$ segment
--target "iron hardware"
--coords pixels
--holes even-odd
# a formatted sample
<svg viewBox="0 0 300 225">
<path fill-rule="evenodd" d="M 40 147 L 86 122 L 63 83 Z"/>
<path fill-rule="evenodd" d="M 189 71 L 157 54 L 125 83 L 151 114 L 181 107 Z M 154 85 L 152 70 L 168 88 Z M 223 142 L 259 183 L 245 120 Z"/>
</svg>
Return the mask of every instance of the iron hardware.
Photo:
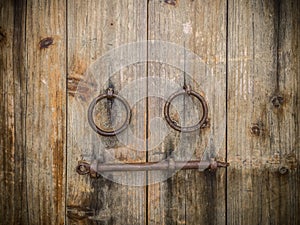
<svg viewBox="0 0 300 225">
<path fill-rule="evenodd" d="M 114 93 L 113 89 L 111 88 L 109 88 L 107 93 L 106 94 L 102 94 L 96 97 L 90 104 L 88 111 L 88 121 L 92 129 L 99 134 L 103 136 L 114 136 L 125 130 L 128 125 L 129 125 L 131 116 L 131 112 L 130 107 L 127 101 L 122 97 Z M 95 107 L 100 100 L 105 99 L 103 98 L 111 99 L 115 98 L 119 100 L 124 106 L 126 110 L 126 117 L 124 123 L 118 129 L 110 131 L 107 131 L 100 128 L 96 125 L 94 120 L 93 113 Z"/>
<path fill-rule="evenodd" d="M 204 98 L 198 93 L 192 90 L 191 89 L 189 85 L 185 85 L 184 87 L 183 85 L 183 90 L 176 92 L 169 97 L 166 102 L 164 108 L 164 115 L 167 122 L 172 128 L 178 131 L 185 132 L 192 132 L 201 128 L 205 126 L 208 119 L 208 109 L 207 104 Z M 203 113 L 202 117 L 197 124 L 196 124 L 192 126 L 182 127 L 178 125 L 171 119 L 170 114 L 170 106 L 172 101 L 177 97 L 184 94 L 188 94 L 187 95 L 196 97 L 200 102 L 202 106 Z"/>
<path fill-rule="evenodd" d="M 143 171 L 166 170 L 176 170 L 183 169 L 181 170 L 198 169 L 199 171 L 210 170 L 215 170 L 219 167 L 225 167 L 229 166 L 229 163 L 218 161 L 214 159 L 203 161 L 196 160 L 190 161 L 184 162 L 186 161 L 174 161 L 173 158 L 159 162 L 155 162 L 133 163 L 117 163 L 113 164 L 99 163 L 96 161 L 90 164 L 80 160 L 76 169 L 78 174 L 83 175 L 89 174 L 93 177 L 98 177 L 94 175 L 103 172 L 114 172 Z"/>
</svg>

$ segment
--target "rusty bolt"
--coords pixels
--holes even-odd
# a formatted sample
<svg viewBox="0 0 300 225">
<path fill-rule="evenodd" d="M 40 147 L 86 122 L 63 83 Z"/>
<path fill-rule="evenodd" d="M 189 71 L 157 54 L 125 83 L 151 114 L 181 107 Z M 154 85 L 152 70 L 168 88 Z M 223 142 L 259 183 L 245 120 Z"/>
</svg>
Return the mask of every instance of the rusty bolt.
<svg viewBox="0 0 300 225">
<path fill-rule="evenodd" d="M 87 162 L 80 161 L 77 167 L 76 168 L 77 173 L 82 174 L 80 175 L 84 175 L 90 173 L 90 164 L 86 163 Z"/>
<path fill-rule="evenodd" d="M 283 175 L 287 174 L 289 170 L 288 169 L 288 168 L 284 166 L 280 166 L 278 169 L 278 172 L 282 175 Z"/>
<path fill-rule="evenodd" d="M 275 108 L 279 108 L 283 103 L 284 100 L 282 96 L 274 96 L 271 100 L 272 103 Z"/>
<path fill-rule="evenodd" d="M 259 136 L 261 132 L 261 130 L 259 126 L 259 125 L 256 124 L 252 126 L 251 129 L 251 133 L 257 136 Z"/>
</svg>

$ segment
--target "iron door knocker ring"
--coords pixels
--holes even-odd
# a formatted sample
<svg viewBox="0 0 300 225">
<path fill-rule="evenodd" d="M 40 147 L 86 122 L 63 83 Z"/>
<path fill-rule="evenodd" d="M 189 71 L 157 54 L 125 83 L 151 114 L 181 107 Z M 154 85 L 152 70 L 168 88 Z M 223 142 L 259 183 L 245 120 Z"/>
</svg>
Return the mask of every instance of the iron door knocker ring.
<svg viewBox="0 0 300 225">
<path fill-rule="evenodd" d="M 167 100 L 164 107 L 164 116 L 168 124 L 174 129 L 178 131 L 185 132 L 192 132 L 201 128 L 204 126 L 207 120 L 208 114 L 208 107 L 206 102 L 203 96 L 202 96 L 198 93 L 192 90 L 191 90 L 189 86 L 184 86 L 183 89 L 171 95 Z M 202 117 L 197 124 L 191 126 L 183 127 L 179 125 L 178 125 L 171 119 L 170 114 L 170 106 L 172 101 L 177 97 L 186 94 L 190 96 L 193 96 L 199 100 L 202 106 L 203 113 Z"/>
<path fill-rule="evenodd" d="M 88 111 L 88 120 L 89 124 L 94 131 L 99 134 L 105 136 L 114 136 L 126 129 L 130 122 L 131 116 L 131 112 L 130 107 L 127 101 L 122 97 L 114 93 L 113 89 L 109 88 L 107 93 L 105 94 L 101 94 L 94 99 L 93 100 L 90 104 Z M 105 98 L 109 99 L 113 99 L 113 98 L 117 99 L 122 103 L 125 108 L 126 112 L 126 116 L 125 120 L 121 126 L 117 129 L 116 130 L 108 131 L 102 129 L 96 125 L 94 119 L 93 115 L 94 109 L 97 104 L 100 100 L 105 99 Z"/>
</svg>

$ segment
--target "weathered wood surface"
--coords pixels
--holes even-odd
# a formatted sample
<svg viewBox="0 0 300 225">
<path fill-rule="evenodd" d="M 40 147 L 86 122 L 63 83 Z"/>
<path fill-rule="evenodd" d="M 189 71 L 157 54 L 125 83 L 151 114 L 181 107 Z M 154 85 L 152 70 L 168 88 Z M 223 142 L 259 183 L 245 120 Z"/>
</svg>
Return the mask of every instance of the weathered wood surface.
<svg viewBox="0 0 300 225">
<path fill-rule="evenodd" d="M 25 132 L 24 119 L 25 91 L 24 79 L 25 81 L 25 58 L 25 51 L 20 50 L 25 47 L 24 35 L 25 37 L 24 22 L 25 8 L 24 4 L 20 4 L 19 7 L 14 7 L 13 1 L 7 1 L 0 4 L 0 65 L 1 81 L 0 89 L 1 93 L 0 108 L 0 147 L 0 161 L 1 165 L 0 178 L 0 186 L 1 190 L 0 199 L 0 223 L 5 224 L 14 224 L 20 221 L 26 221 L 28 217 L 26 213 L 26 178 L 24 175 L 26 171 L 24 158 L 25 156 L 25 140 L 24 136 Z M 14 25 L 19 26 L 21 29 L 14 29 Z"/>
<path fill-rule="evenodd" d="M 191 133 L 181 134 L 168 126 L 158 129 L 153 127 L 150 134 L 163 141 L 159 146 L 148 149 L 149 161 L 158 161 L 172 156 L 176 159 L 198 159 L 208 160 L 216 156 L 221 160 L 225 158 L 226 81 L 226 1 L 149 1 L 148 39 L 153 40 L 158 40 L 175 43 L 179 46 L 174 52 L 171 48 L 149 49 L 149 55 L 153 54 L 162 55 L 166 58 L 165 62 L 174 62 L 173 65 L 166 63 L 148 63 L 148 76 L 158 76 L 168 82 L 174 82 L 179 85 L 168 92 L 162 89 L 157 88 L 157 92 L 167 93 L 166 97 L 181 89 L 184 84 L 184 67 L 186 71 L 186 84 L 191 85 L 192 89 L 202 94 L 209 103 L 209 127 Z M 158 176 L 159 172 L 149 175 L 148 220 L 150 224 L 225 224 L 225 170 L 220 170 L 216 173 L 195 171 L 181 171 L 160 183 L 152 184 Z M 174 99 L 174 105 L 178 113 L 172 112 L 173 119 L 183 126 L 189 126 L 197 123 L 199 116 L 199 105 L 195 108 L 193 104 L 197 105 L 197 99 L 192 101 L 187 97 Z M 163 118 L 163 110 L 165 99 L 149 97 L 149 123 L 154 118 L 159 117 Z M 190 50 L 200 57 L 199 61 L 190 57 Z M 152 87 L 149 80 L 149 89 Z M 186 50 L 179 48 L 185 46 Z"/>
<path fill-rule="evenodd" d="M 134 147 L 130 149 L 124 142 L 133 135 L 145 141 L 146 107 L 146 101 L 135 102 L 132 106 L 132 117 L 130 126 L 126 131 L 131 131 L 132 135 L 124 132 L 122 137 L 103 137 L 95 133 L 87 122 L 87 113 L 89 104 L 97 95 L 105 93 L 108 88 L 112 86 L 118 94 L 133 81 L 146 76 L 146 63 L 128 65 L 118 70 L 116 64 L 121 63 L 117 58 L 121 56 L 116 53 L 104 59 L 102 55 L 127 43 L 145 40 L 147 32 L 147 2 L 130 0 L 126 1 L 102 1 L 92 0 L 90 1 L 80 1 L 68 3 L 68 117 L 68 140 L 67 215 L 69 224 L 145 224 L 147 219 L 146 210 L 146 190 L 144 186 L 138 187 L 130 186 L 135 183 L 144 183 L 146 173 L 113 173 L 106 175 L 109 179 L 102 178 L 96 179 L 78 175 L 75 170 L 79 160 L 90 162 L 97 160 L 108 163 L 119 162 L 145 162 L 145 151 L 137 151 Z M 124 117 L 124 108 L 118 108 L 117 99 L 113 103 L 103 99 L 97 108 L 99 114 L 94 116 L 98 125 L 105 129 L 109 129 L 114 121 Z M 134 49 L 127 48 L 121 51 L 122 60 L 132 57 L 146 57 L 146 50 L 134 54 Z M 142 91 L 135 87 L 129 90 L 137 98 L 142 97 Z M 129 101 L 130 95 L 124 90 L 121 95 Z M 124 182 L 130 185 L 121 185 L 115 181 L 119 179 Z M 139 88 L 146 88 L 147 84 L 145 79 Z M 145 150 L 146 146 L 142 145 L 140 150 Z M 106 119 L 97 120 L 99 116 Z"/>
<path fill-rule="evenodd" d="M 1 8 L 1 135 L 1 185 L 2 189 L 1 196 L 1 211 L 0 220 L 2 224 L 63 224 L 65 219 L 64 203 L 65 195 L 65 146 L 66 96 L 65 92 L 66 70 L 66 64 L 65 51 L 66 47 L 65 36 L 65 23 L 60 22 L 66 20 L 65 16 L 66 10 L 64 3 L 56 1 L 1 1 Z M 47 37 L 52 38 L 52 44 L 48 41 L 40 42 Z M 46 45 L 41 46 L 42 42 Z"/>
<path fill-rule="evenodd" d="M 58 224 L 63 224 L 65 220 L 65 160 L 66 134 L 65 130 L 66 126 L 66 72 L 66 23 L 66 7 L 64 2 L 58 0 L 54 1 L 38 1 L 35 0 L 31 1 L 27 1 L 26 12 L 26 65 L 26 85 L 26 117 L 25 121 L 26 125 L 26 170 L 27 202 L 29 213 L 29 223 Z"/>
<path fill-rule="evenodd" d="M 97 1 L 3 0 L 0 4 L 0 144 L 1 148 L 0 155 L 0 224 L 238 224 L 299 224 L 300 204 L 299 197 L 299 160 L 300 144 L 299 139 L 300 59 L 299 44 L 300 6 L 299 1 L 256 1 L 252 0 L 234 1 L 180 1 L 176 0 L 156 1 Z M 184 46 L 199 55 L 203 63 L 198 67 L 198 62 L 186 57 L 187 82 L 207 99 L 209 107 L 210 126 L 197 133 L 181 137 L 167 125 L 155 127 L 156 117 L 162 118 L 164 100 L 157 97 L 144 98 L 145 94 L 154 93 L 150 88 L 161 87 L 150 79 L 152 75 L 182 85 L 184 52 L 165 48 L 151 49 L 151 44 L 137 52 L 130 48 L 121 50 L 121 58 L 146 58 L 167 56 L 163 60 L 180 65 L 179 67 L 157 62 L 138 62 L 115 71 L 117 55 L 108 59 L 100 70 L 95 69 L 96 60 L 110 50 L 124 44 L 148 39 L 164 40 Z M 231 164 L 227 171 L 220 169 L 216 174 L 193 171 L 181 171 L 167 180 L 154 184 L 164 173 L 136 173 L 114 173 L 95 179 L 78 175 L 75 170 L 79 160 L 89 161 L 96 159 L 105 162 L 140 162 L 161 160 L 170 156 L 182 140 L 181 149 L 196 149 L 193 159 L 216 157 L 222 160 L 228 159 Z M 93 132 L 87 123 L 87 108 L 90 102 L 97 94 L 105 92 L 108 87 L 112 87 L 127 98 L 141 99 L 132 106 L 132 121 L 127 132 L 118 138 L 101 138 Z M 102 114 L 103 126 L 111 127 L 124 116 L 124 111 L 117 102 L 103 101 L 96 111 Z M 176 121 L 181 114 L 184 123 L 190 124 L 196 121 L 189 114 L 196 112 L 188 99 L 179 98 L 175 103 L 178 111 L 172 115 Z M 149 187 L 137 187 L 120 185 L 111 180 L 118 178 L 120 182 L 149 183 Z M 134 89 L 126 89 L 131 82 L 146 76 L 149 80 L 142 80 Z M 178 150 L 172 154 L 183 158 L 186 153 Z M 126 146 L 126 140 L 132 140 L 130 134 L 138 139 Z M 227 116 L 227 140 L 224 125 Z M 156 88 L 156 95 L 162 94 L 161 89 Z M 203 150 L 209 142 L 206 154 Z M 131 95 L 124 93 L 125 88 Z M 162 138 L 162 143 L 155 145 Z"/>
<path fill-rule="evenodd" d="M 299 198 L 299 108 L 299 99 L 300 95 L 299 84 L 299 55 L 300 6 L 299 1 L 229 1 L 228 41 L 228 160 L 231 164 L 228 170 L 228 180 L 227 184 L 228 192 L 228 224 L 299 224 L 300 203 Z M 288 173 L 283 175 L 278 172 L 280 166 L 288 167 Z"/>
</svg>

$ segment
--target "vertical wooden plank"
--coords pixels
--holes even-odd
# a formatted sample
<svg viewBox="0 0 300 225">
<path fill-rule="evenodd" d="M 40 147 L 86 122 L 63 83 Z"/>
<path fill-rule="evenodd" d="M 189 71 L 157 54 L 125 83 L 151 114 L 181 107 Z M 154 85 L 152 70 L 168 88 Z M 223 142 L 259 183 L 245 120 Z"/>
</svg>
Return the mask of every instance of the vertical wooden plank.
<svg viewBox="0 0 300 225">
<path fill-rule="evenodd" d="M 146 104 L 144 92 L 147 86 L 146 79 L 125 92 L 126 87 L 139 78 L 146 77 L 146 63 L 138 63 L 127 65 L 115 71 L 117 63 L 122 64 L 123 60 L 142 57 L 147 58 L 145 49 L 138 52 L 130 47 L 126 47 L 119 51 L 120 47 L 129 43 L 146 40 L 147 18 L 147 1 L 136 1 L 132 0 L 122 1 L 101 1 L 92 0 L 84 1 L 68 2 L 68 100 L 68 170 L 67 181 L 68 185 L 67 212 L 69 224 L 146 224 L 146 202 L 145 187 L 131 186 L 138 183 L 144 184 L 146 178 L 144 174 L 119 173 L 103 174 L 97 179 L 79 175 L 75 169 L 81 159 L 90 163 L 95 160 L 99 162 L 113 163 L 118 162 L 145 162 L 145 144 Z M 123 96 L 130 104 L 132 115 L 130 126 L 117 137 L 104 137 L 95 133 L 88 124 L 87 113 L 89 104 L 97 95 L 105 93 L 109 87 L 114 88 L 115 92 Z M 112 101 L 102 100 L 96 110 L 99 114 L 94 116 L 97 124 L 107 129 L 111 129 L 114 122 L 124 118 L 124 112 L 117 100 Z M 137 150 L 131 141 L 126 143 L 127 138 L 131 140 L 133 136 L 140 139 L 142 143 Z M 132 96 L 141 101 L 132 102 Z M 109 50 L 111 54 L 104 56 Z"/>
<path fill-rule="evenodd" d="M 26 166 L 28 218 L 29 224 L 64 224 L 65 206 L 65 146 L 66 100 L 66 52 L 66 28 L 65 24 L 66 18 L 66 7 L 64 1 L 46 1 L 48 0 L 35 1 L 27 0 L 26 34 L 27 72 L 26 84 Z"/>
<path fill-rule="evenodd" d="M 165 43 L 161 42 L 161 47 L 153 49 L 150 43 L 148 57 L 155 55 L 162 58 L 161 62 L 148 62 L 149 92 L 156 85 L 151 84 L 151 76 L 157 77 L 167 83 L 163 89 L 155 88 L 156 93 L 166 98 L 175 92 L 181 89 L 184 83 L 184 67 L 186 71 L 186 83 L 191 85 L 192 89 L 202 94 L 209 103 L 209 112 L 210 126 L 192 133 L 185 134 L 175 131 L 167 125 L 159 127 L 151 127 L 152 120 L 157 117 L 163 118 L 163 108 L 166 99 L 149 97 L 149 136 L 148 157 L 149 161 L 160 161 L 172 156 L 176 159 L 187 158 L 191 152 L 190 159 L 207 160 L 216 157 L 221 160 L 225 160 L 225 151 L 226 75 L 226 1 L 172 1 L 149 1 L 148 36 L 150 40 L 164 41 L 174 43 L 177 47 L 166 47 Z M 163 182 L 154 184 L 159 176 L 163 176 L 161 172 L 149 173 L 148 215 L 150 224 L 225 224 L 225 170 L 220 170 L 216 172 L 182 171 L 178 172 Z M 172 113 L 173 119 L 182 124 L 190 125 L 195 124 L 200 116 L 199 106 L 193 107 L 198 102 L 185 97 L 178 97 L 174 102 L 177 112 Z M 153 137 L 161 142 L 157 145 L 150 145 Z M 197 57 L 193 58 L 191 53 L 195 53 Z M 186 53 L 182 47 L 186 46 Z M 178 85 L 172 86 L 172 82 Z M 178 120 L 181 115 L 182 121 Z"/>
<path fill-rule="evenodd" d="M 1 190 L 0 199 L 0 224 L 27 224 L 26 188 L 25 151 L 25 125 L 24 121 L 25 107 L 25 69 L 26 55 L 24 50 L 25 44 L 25 24 L 26 6 L 24 2 L 20 1 L 11 1 L 7 0 L 0 3 L 0 69 L 1 79 L 0 90 L 1 94 L 0 103 L 0 128 L 1 132 L 0 139 L 0 162 L 1 166 L 0 173 L 0 186 Z"/>
<path fill-rule="evenodd" d="M 278 56 L 277 81 L 277 88 L 275 98 L 273 97 L 274 114 L 277 116 L 278 121 L 271 130 L 278 135 L 278 140 L 275 141 L 277 147 L 280 151 L 282 166 L 288 169 L 288 174 L 280 177 L 277 181 L 279 188 L 278 204 L 272 204 L 273 208 L 278 207 L 279 220 L 279 224 L 290 224 L 295 225 L 300 223 L 300 166 L 299 162 L 300 158 L 300 104 L 299 102 L 300 96 L 300 22 L 300 1 L 283 1 L 276 7 L 279 14 L 278 35 L 277 33 L 278 44 L 278 48 L 277 52 Z"/>
<path fill-rule="evenodd" d="M 14 111 L 11 103 L 13 98 L 13 92 L 9 93 L 8 89 L 13 89 L 13 34 L 14 12 L 13 2 L 6 1 L 5 4 L 1 4 L 1 46 L 0 44 L 1 50 L 1 67 L 0 65 L 1 73 L 1 154 L 1 190 L 7 191 L 13 189 L 13 184 L 12 182 L 14 179 L 13 175 L 14 165 L 11 160 L 5 160 L 6 158 L 10 159 L 14 157 L 14 147 L 13 143 L 14 131 L 13 117 L 12 115 Z M 2 192 L 1 197 L 1 218 L 7 218 L 4 223 L 10 223 L 14 221 L 13 214 L 8 215 L 8 208 L 10 207 L 14 209 L 12 199 L 7 195 Z M 10 36 L 6 36 L 9 31 Z M 4 18 L 6 21 L 4 24 Z"/>
<path fill-rule="evenodd" d="M 228 57 L 228 159 L 231 165 L 228 171 L 228 224 L 299 224 L 299 163 L 299 70 L 299 3 L 295 1 L 250 1 L 229 1 Z M 285 175 L 285 168 L 289 171 Z"/>
</svg>

